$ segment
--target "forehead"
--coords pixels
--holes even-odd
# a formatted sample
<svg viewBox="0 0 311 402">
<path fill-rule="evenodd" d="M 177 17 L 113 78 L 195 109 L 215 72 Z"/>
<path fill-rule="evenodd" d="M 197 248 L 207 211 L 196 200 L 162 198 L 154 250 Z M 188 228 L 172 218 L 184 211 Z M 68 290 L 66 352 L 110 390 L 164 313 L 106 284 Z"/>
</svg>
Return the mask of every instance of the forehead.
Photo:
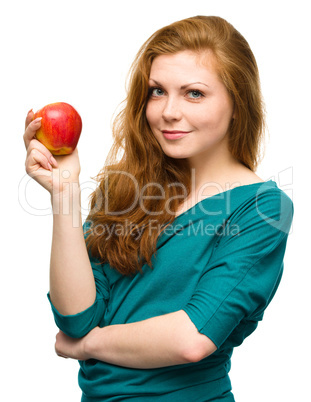
<svg viewBox="0 0 311 402">
<path fill-rule="evenodd" d="M 153 61 L 151 66 L 150 77 L 156 79 L 157 76 L 169 75 L 177 79 L 182 78 L 187 79 L 203 77 L 207 78 L 213 76 L 217 79 L 217 70 L 215 57 L 211 51 L 206 51 L 199 53 L 187 50 L 172 54 L 168 54 L 157 56 Z"/>
</svg>

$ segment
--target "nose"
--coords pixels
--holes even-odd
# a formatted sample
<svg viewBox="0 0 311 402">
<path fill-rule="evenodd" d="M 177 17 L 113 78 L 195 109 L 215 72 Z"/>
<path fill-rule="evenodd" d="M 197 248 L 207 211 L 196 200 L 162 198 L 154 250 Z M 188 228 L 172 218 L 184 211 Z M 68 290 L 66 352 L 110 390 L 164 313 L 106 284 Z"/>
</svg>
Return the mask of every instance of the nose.
<svg viewBox="0 0 311 402">
<path fill-rule="evenodd" d="M 176 98 L 172 97 L 167 97 L 165 103 L 163 107 L 162 114 L 163 119 L 167 121 L 176 120 L 180 120 L 182 116 L 182 113 L 181 108 Z"/>
</svg>

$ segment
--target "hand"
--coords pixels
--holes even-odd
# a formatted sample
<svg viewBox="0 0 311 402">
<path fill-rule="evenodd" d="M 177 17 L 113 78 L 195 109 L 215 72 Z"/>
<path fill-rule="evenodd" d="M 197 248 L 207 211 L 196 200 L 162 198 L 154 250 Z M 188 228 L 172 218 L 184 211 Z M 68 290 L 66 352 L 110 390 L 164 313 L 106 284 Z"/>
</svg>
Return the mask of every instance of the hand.
<svg viewBox="0 0 311 402">
<path fill-rule="evenodd" d="M 69 358 L 79 360 L 87 360 L 90 358 L 87 354 L 85 350 L 85 343 L 87 335 L 85 337 L 77 339 L 69 337 L 60 330 L 56 336 L 55 350 L 57 355 L 64 358 Z"/>
<path fill-rule="evenodd" d="M 25 126 L 24 141 L 27 152 L 25 164 L 27 174 L 29 175 L 53 195 L 56 195 L 63 192 L 67 186 L 63 186 L 63 183 L 79 183 L 80 166 L 77 147 L 72 154 L 61 156 L 53 156 L 51 152 L 40 142 L 35 137 L 36 131 L 40 128 L 41 122 L 33 121 L 34 114 L 31 110 L 26 117 Z"/>
</svg>

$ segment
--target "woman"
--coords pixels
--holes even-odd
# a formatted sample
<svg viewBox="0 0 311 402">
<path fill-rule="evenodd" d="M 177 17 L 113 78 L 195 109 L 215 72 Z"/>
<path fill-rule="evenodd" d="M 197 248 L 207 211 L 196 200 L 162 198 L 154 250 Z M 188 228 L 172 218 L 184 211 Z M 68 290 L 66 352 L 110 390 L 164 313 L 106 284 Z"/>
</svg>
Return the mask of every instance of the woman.
<svg viewBox="0 0 311 402">
<path fill-rule="evenodd" d="M 272 180 L 265 182 L 255 174 L 264 130 L 264 116 L 257 65 L 247 42 L 233 26 L 219 17 L 198 16 L 173 23 L 152 35 L 141 48 L 132 66 L 126 105 L 115 121 L 113 129 L 114 143 L 102 171 L 97 178 L 99 186 L 92 195 L 89 215 L 82 228 L 80 209 L 79 173 L 80 169 L 77 149 L 71 155 L 53 158 L 50 152 L 34 138 L 41 122 L 33 119 L 33 112 L 28 113 L 24 138 L 27 150 L 26 171 L 50 192 L 53 209 L 53 237 L 51 254 L 49 299 L 56 323 L 60 329 L 55 346 L 58 355 L 80 360 L 79 383 L 82 390 L 82 401 L 234 401 L 229 374 L 233 349 L 255 330 L 277 289 L 282 275 L 284 254 L 293 215 L 293 202 Z M 119 161 L 117 157 L 123 147 L 124 152 Z"/>
</svg>

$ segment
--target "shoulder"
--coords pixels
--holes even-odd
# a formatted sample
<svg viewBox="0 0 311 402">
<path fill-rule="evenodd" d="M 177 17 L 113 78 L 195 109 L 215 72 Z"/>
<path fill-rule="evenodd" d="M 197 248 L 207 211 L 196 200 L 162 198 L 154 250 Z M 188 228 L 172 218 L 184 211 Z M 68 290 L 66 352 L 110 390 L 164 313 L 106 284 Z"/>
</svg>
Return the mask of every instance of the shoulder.
<svg viewBox="0 0 311 402">
<path fill-rule="evenodd" d="M 226 221 L 225 226 L 219 234 L 217 245 L 218 253 L 222 252 L 224 256 L 231 258 L 235 255 L 239 258 L 243 255 L 247 256 L 248 261 L 250 264 L 277 247 L 280 243 L 284 244 L 289 234 L 293 217 L 293 203 L 291 199 L 285 192 L 278 188 L 274 181 L 270 180 L 259 185 L 252 185 L 247 188 L 236 190 L 243 193 L 243 201 L 232 212 Z"/>
<path fill-rule="evenodd" d="M 254 188 L 255 191 L 253 195 L 253 199 L 259 204 L 265 204 L 270 203 L 270 206 L 274 206 L 277 209 L 281 207 L 284 209 L 293 210 L 293 203 L 291 199 L 284 191 L 279 188 L 277 184 L 274 180 L 270 180 L 266 181 L 247 168 L 242 166 L 238 172 L 239 181 L 237 186 L 241 185 L 242 187 L 246 186 L 250 186 L 253 184 L 258 184 Z"/>
<path fill-rule="evenodd" d="M 254 225 L 254 229 L 257 225 L 261 226 L 264 225 L 267 229 L 274 230 L 288 234 L 292 223 L 294 211 L 293 201 L 284 191 L 280 189 L 275 181 L 270 180 L 265 182 L 258 182 L 259 184 L 252 186 L 253 185 L 248 186 L 249 193 L 248 196 L 235 212 L 233 218 L 241 223 L 243 222 L 248 225 Z"/>
</svg>

